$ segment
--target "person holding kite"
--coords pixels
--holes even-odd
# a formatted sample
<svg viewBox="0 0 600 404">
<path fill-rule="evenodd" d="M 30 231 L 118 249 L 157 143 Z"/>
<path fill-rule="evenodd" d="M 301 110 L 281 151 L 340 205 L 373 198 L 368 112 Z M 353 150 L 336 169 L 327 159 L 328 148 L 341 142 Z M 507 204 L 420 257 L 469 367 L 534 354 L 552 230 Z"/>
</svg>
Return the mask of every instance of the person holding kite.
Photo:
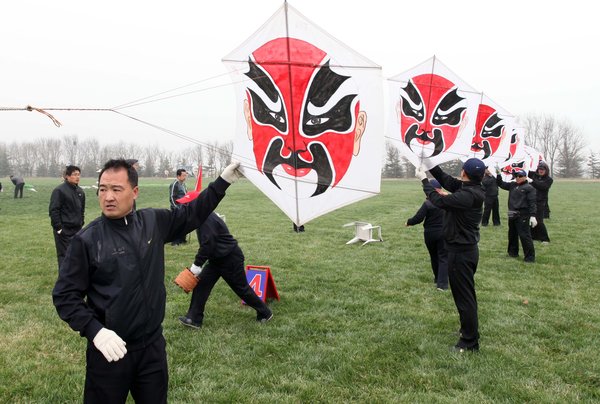
<svg viewBox="0 0 600 404">
<path fill-rule="evenodd" d="M 200 247 L 190 268 L 186 268 L 175 278 L 175 283 L 187 293 L 193 290 L 192 296 L 187 314 L 178 318 L 181 323 L 185 326 L 197 329 L 201 327 L 203 322 L 205 305 L 216 282 L 222 277 L 232 290 L 247 304 L 256 310 L 257 315 L 256 320 L 262 323 L 271 320 L 273 313 L 248 284 L 244 268 L 244 255 L 238 244 L 237 240 L 231 235 L 224 221 L 214 211 L 196 231 Z"/>
<path fill-rule="evenodd" d="M 439 194 L 427 178 L 426 172 L 420 170 L 416 170 L 416 176 L 423 182 L 423 190 L 432 204 L 444 210 L 443 230 L 448 257 L 448 267 L 449 281 L 454 301 L 458 311 L 460 320 L 460 336 L 458 341 L 452 349 L 457 352 L 477 352 L 479 348 L 478 318 L 474 276 L 477 269 L 479 254 L 478 244 L 480 237 L 479 228 L 485 196 L 481 183 L 485 170 L 485 164 L 477 158 L 470 158 L 464 162 L 459 180 L 447 174 L 437 165 L 428 171 L 451 194 L 445 195 Z"/>
<path fill-rule="evenodd" d="M 125 403 L 129 392 L 136 402 L 166 403 L 168 387 L 167 359 L 162 328 L 166 305 L 164 245 L 180 235 L 200 227 L 223 198 L 229 185 L 239 178 L 238 163 L 230 164 L 216 180 L 194 201 L 175 210 L 161 209 L 135 209 L 134 204 L 139 192 L 137 171 L 123 159 L 107 161 L 99 175 L 98 198 L 102 214 L 73 237 L 52 293 L 53 302 L 60 317 L 73 329 L 88 339 L 86 355 L 86 376 L 83 402 L 106 403 Z"/>
</svg>

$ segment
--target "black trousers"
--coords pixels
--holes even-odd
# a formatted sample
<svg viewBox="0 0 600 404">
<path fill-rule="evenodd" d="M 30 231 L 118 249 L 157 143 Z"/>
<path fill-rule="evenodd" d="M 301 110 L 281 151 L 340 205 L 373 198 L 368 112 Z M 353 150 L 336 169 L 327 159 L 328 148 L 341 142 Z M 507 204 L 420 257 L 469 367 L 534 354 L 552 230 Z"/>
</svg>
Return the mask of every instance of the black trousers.
<svg viewBox="0 0 600 404">
<path fill-rule="evenodd" d="M 443 236 L 443 234 L 439 233 L 429 234 L 431 233 L 424 233 L 424 240 L 430 256 L 430 260 L 435 282 L 437 287 L 443 289 L 448 289 L 448 264 L 447 253 Z"/>
<path fill-rule="evenodd" d="M 132 396 L 136 403 L 167 403 L 168 381 L 168 372 L 166 352 L 166 342 L 162 335 L 158 339 L 145 348 L 128 352 L 123 358 L 115 362 L 108 362 L 92 343 L 88 343 L 86 355 L 87 363 L 84 396 L 84 403 L 96 403 L 100 404 L 113 403 L 125 403 L 129 392 Z"/>
<path fill-rule="evenodd" d="M 479 349 L 478 316 L 478 311 L 474 279 L 474 275 L 477 269 L 479 254 L 478 246 L 475 245 L 469 248 L 461 248 L 459 252 L 452 249 L 448 249 L 448 269 L 450 285 L 454 301 L 459 314 L 460 322 L 460 337 L 457 346 L 464 348 Z"/>
<path fill-rule="evenodd" d="M 548 233 L 546 227 L 544 223 L 544 218 L 546 218 L 546 201 L 537 204 L 537 212 L 536 214 L 537 226 L 531 229 L 531 236 L 533 240 L 544 241 L 548 242 L 550 241 Z"/>
<path fill-rule="evenodd" d="M 14 198 L 17 198 L 19 194 L 19 198 L 22 198 L 23 196 L 24 183 L 19 184 L 15 185 L 14 196 Z"/>
<path fill-rule="evenodd" d="M 529 223 L 529 216 L 519 216 L 514 218 L 509 218 L 508 245 L 508 254 L 513 257 L 517 257 L 519 253 L 519 239 L 523 249 L 524 260 L 528 262 L 535 262 L 535 250 L 531 235 L 531 229 Z"/>
<path fill-rule="evenodd" d="M 191 300 L 187 315 L 194 323 L 203 323 L 205 305 L 216 282 L 222 277 L 232 290 L 251 307 L 255 309 L 257 313 L 257 319 L 266 317 L 270 314 L 270 310 L 267 306 L 255 293 L 253 289 L 249 286 L 244 269 L 244 256 L 240 248 L 236 247 L 228 256 L 218 260 L 209 260 L 208 264 L 204 267 L 199 278 L 199 283 L 193 291 Z"/>
<path fill-rule="evenodd" d="M 491 197 L 485 196 L 484 207 L 482 219 L 482 225 L 486 226 L 489 222 L 490 212 L 492 216 L 492 221 L 494 225 L 500 225 L 499 205 L 498 196 Z"/>
<path fill-rule="evenodd" d="M 53 231 L 58 263 L 59 269 L 64 259 L 66 252 L 72 238 L 80 229 L 65 229 L 59 234 L 53 230 Z"/>
</svg>

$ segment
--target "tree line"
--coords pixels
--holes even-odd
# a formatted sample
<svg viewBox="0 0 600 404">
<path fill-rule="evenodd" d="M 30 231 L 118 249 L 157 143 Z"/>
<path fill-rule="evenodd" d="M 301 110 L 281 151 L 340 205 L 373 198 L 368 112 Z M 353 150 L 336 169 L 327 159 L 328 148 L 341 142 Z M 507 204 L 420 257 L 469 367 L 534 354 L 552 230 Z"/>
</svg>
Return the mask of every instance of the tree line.
<svg viewBox="0 0 600 404">
<path fill-rule="evenodd" d="M 140 166 L 139 175 L 145 177 L 173 177 L 177 169 L 196 167 L 200 161 L 203 166 L 203 175 L 208 176 L 214 176 L 225 168 L 230 161 L 233 149 L 233 141 L 221 142 L 217 141 L 207 144 L 196 144 L 192 147 L 176 151 L 168 150 L 157 145 L 143 145 L 121 142 L 116 144 L 102 145 L 95 139 L 80 140 L 77 136 L 69 136 L 61 139 L 53 138 L 42 138 L 29 142 L 13 142 L 9 144 L 0 143 L 0 177 L 17 174 L 27 177 L 61 177 L 66 165 L 72 164 L 80 167 L 83 176 L 93 177 L 106 161 L 113 158 L 137 159 Z"/>
<path fill-rule="evenodd" d="M 103 145 L 96 139 L 81 140 L 75 135 L 59 138 L 43 138 L 28 142 L 0 143 L 0 177 L 17 174 L 27 177 L 52 177 L 61 176 L 66 165 L 73 164 L 80 167 L 84 176 L 94 176 L 98 169 L 108 160 L 115 157 L 132 158 L 139 160 L 141 177 L 172 177 L 177 169 L 194 167 L 201 161 L 205 176 L 215 176 L 224 169 L 231 159 L 233 148 L 233 141 L 199 144 L 177 151 L 168 150 L 157 145 L 142 145 L 122 142 L 115 144 Z M 566 120 L 559 120 L 549 115 L 529 114 L 520 123 L 525 129 L 525 143 L 543 154 L 550 168 L 551 175 L 557 178 L 600 178 L 600 152 L 591 150 L 586 146 L 586 140 L 579 129 Z M 383 157 L 382 176 L 386 178 L 413 178 L 415 167 L 403 157 L 392 142 L 387 140 Z M 460 171 L 461 164 L 458 160 L 443 164 L 444 169 L 457 175 Z"/>
</svg>

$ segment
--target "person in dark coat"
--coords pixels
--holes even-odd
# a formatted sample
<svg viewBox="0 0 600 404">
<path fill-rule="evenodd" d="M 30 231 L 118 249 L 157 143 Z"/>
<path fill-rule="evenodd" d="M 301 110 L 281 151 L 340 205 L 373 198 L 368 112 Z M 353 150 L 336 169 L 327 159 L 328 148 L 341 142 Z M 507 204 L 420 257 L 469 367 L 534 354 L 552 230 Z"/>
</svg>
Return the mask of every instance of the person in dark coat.
<svg viewBox="0 0 600 404">
<path fill-rule="evenodd" d="M 14 193 L 14 199 L 18 198 L 16 197 L 23 198 L 23 191 L 25 183 L 23 177 L 19 176 L 11 175 L 9 177 L 11 181 L 15 186 Z"/>
<path fill-rule="evenodd" d="M 125 403 L 130 392 L 135 403 L 166 403 L 168 388 L 166 345 L 162 330 L 166 306 L 165 269 L 165 244 L 181 234 L 199 228 L 224 196 L 228 186 L 241 176 L 237 169 L 239 163 L 232 164 L 193 201 L 175 210 L 163 209 L 134 209 L 133 204 L 139 193 L 137 171 L 123 159 L 107 161 L 99 175 L 98 198 L 102 214 L 74 236 L 68 249 L 52 293 L 53 302 L 61 319 L 88 340 L 86 355 L 86 373 L 84 393 L 84 403 Z"/>
<path fill-rule="evenodd" d="M 512 257 L 518 257 L 519 251 L 519 238 L 522 246 L 525 262 L 535 262 L 535 250 L 531 236 L 531 228 L 537 226 L 536 211 L 536 190 L 527 181 L 527 173 L 523 170 L 519 170 L 514 173 L 515 177 L 515 182 L 507 182 L 503 181 L 501 174 L 497 174 L 497 183 L 500 188 L 509 191 L 508 206 L 508 220 L 509 224 L 508 237 L 508 255 Z"/>
<path fill-rule="evenodd" d="M 256 321 L 261 322 L 269 321 L 273 316 L 272 312 L 248 284 L 244 267 L 244 255 L 236 240 L 230 233 L 225 223 L 217 214 L 212 212 L 202 226 L 196 230 L 199 244 L 199 248 L 192 266 L 183 270 L 188 270 L 199 279 L 198 284 L 193 290 L 192 296 L 187 314 L 178 318 L 183 325 L 193 328 L 200 328 L 203 322 L 205 305 L 216 282 L 222 277 L 229 286 L 244 302 L 255 310 L 257 314 Z"/>
<path fill-rule="evenodd" d="M 176 209 L 181 205 L 177 200 L 185 196 L 187 191 L 185 183 L 187 176 L 187 171 L 184 169 L 178 169 L 176 173 L 177 178 L 169 187 L 170 202 L 170 206 L 172 210 Z M 171 245 L 175 246 L 187 243 L 186 238 L 187 234 L 183 234 L 178 238 L 172 241 Z"/>
<path fill-rule="evenodd" d="M 533 240 L 537 240 L 543 243 L 549 243 L 550 241 L 546 226 L 545 227 L 544 219 L 550 217 L 547 213 L 548 199 L 549 190 L 553 183 L 553 179 L 549 174 L 549 167 L 545 162 L 540 161 L 535 172 L 530 171 L 528 175 L 531 180 L 531 184 L 536 190 L 536 214 L 537 226 L 531 229 L 531 235 Z"/>
<path fill-rule="evenodd" d="M 458 311 L 460 320 L 460 337 L 453 349 L 457 352 L 475 352 L 479 350 L 478 312 L 474 278 L 477 269 L 479 258 L 478 244 L 480 237 L 479 229 L 485 196 L 481 183 L 485 170 L 485 164 L 477 158 L 470 158 L 464 162 L 459 180 L 447 174 L 437 165 L 428 172 L 451 194 L 445 195 L 438 193 L 428 180 L 426 174 L 419 169 L 415 175 L 422 181 L 425 194 L 434 205 L 444 210 L 443 230 L 448 258 L 448 267 L 449 281 L 454 301 Z"/>
<path fill-rule="evenodd" d="M 444 210 L 437 207 L 427 198 L 413 217 L 409 218 L 406 222 L 406 226 L 413 226 L 423 222 L 424 236 L 424 241 L 430 256 L 430 260 L 436 286 L 438 290 L 447 290 L 448 286 L 447 254 L 444 241 L 443 226 Z M 431 180 L 430 184 L 435 188 L 437 192 L 443 192 L 440 183 L 436 180 Z"/>
<path fill-rule="evenodd" d="M 482 181 L 482 185 L 485 195 L 484 207 L 481 226 L 488 226 L 490 215 L 490 213 L 492 217 L 493 226 L 500 226 L 501 224 L 499 210 L 498 187 L 495 176 L 490 172 L 489 167 L 486 166 L 485 175 Z"/>
<path fill-rule="evenodd" d="M 72 238 L 84 226 L 85 202 L 85 193 L 83 189 L 79 187 L 80 175 L 81 171 L 79 167 L 72 165 L 66 167 L 64 174 L 64 182 L 53 190 L 50 200 L 49 207 L 49 212 L 55 243 L 59 269 L 64 257 L 68 246 Z"/>
</svg>

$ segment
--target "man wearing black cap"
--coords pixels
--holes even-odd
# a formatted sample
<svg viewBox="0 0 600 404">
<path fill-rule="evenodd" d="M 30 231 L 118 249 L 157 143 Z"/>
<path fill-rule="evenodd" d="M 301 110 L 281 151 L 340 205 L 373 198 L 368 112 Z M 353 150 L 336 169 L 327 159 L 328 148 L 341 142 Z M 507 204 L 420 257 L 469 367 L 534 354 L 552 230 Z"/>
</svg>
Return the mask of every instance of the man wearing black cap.
<svg viewBox="0 0 600 404">
<path fill-rule="evenodd" d="M 450 194 L 446 195 L 439 194 L 430 183 L 423 171 L 417 169 L 416 176 L 423 182 L 423 190 L 432 203 L 445 211 L 443 228 L 448 258 L 448 267 L 449 281 L 455 304 L 459 313 L 460 323 L 460 337 L 453 350 L 457 352 L 475 352 L 479 350 L 479 342 L 477 304 L 474 279 L 479 257 L 478 242 L 480 237 L 479 232 L 479 226 L 482 216 L 482 209 L 485 196 L 481 183 L 485 170 L 485 165 L 480 159 L 473 158 L 466 160 L 462 167 L 460 180 L 445 173 L 437 166 L 429 171 Z"/>
<path fill-rule="evenodd" d="M 508 255 L 512 257 L 518 257 L 519 249 L 519 238 L 522 246 L 525 262 L 535 262 L 535 251 L 530 228 L 537 226 L 536 211 L 536 190 L 527 182 L 527 173 L 523 170 L 519 170 L 514 173 L 516 179 L 515 182 L 504 182 L 500 174 L 497 175 L 497 183 L 500 188 L 509 191 L 508 210 L 509 231 L 508 232 Z"/>
</svg>

